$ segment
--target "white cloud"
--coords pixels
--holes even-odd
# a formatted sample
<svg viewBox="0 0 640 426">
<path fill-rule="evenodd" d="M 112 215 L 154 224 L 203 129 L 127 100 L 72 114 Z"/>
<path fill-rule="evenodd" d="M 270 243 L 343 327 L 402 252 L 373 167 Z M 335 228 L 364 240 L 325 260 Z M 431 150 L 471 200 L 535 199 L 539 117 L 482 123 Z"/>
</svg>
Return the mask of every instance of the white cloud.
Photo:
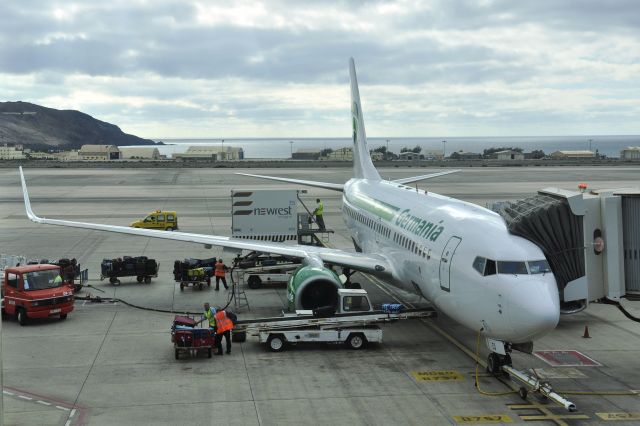
<svg viewBox="0 0 640 426">
<path fill-rule="evenodd" d="M 37 2 L 1 2 L 0 7 L 0 91 L 6 100 L 25 100 L 51 107 L 79 109 L 142 136 L 188 137 L 311 136 L 343 136 L 349 132 L 347 58 L 356 56 L 369 135 L 427 136 L 434 133 L 454 136 L 471 132 L 487 135 L 594 133 L 640 133 L 634 117 L 640 111 L 640 30 L 635 23 L 640 12 L 633 1 L 602 5 L 594 1 L 574 2 L 437 1 L 312 1 L 226 2 L 162 0 L 120 0 L 104 3 L 78 1 L 61 3 L 45 0 Z"/>
</svg>

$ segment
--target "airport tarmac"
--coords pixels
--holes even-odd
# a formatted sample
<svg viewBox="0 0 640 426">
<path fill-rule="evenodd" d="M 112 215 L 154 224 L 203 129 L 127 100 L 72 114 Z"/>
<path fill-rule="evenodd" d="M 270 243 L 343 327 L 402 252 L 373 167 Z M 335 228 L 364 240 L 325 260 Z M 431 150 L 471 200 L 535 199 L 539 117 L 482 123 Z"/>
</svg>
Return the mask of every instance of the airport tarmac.
<svg viewBox="0 0 640 426">
<path fill-rule="evenodd" d="M 474 387 L 476 335 L 443 316 L 427 321 L 405 321 L 384 326 L 384 342 L 357 352 L 333 345 L 303 345 L 280 353 L 270 353 L 251 336 L 245 343 L 234 343 L 231 356 L 175 359 L 169 331 L 173 314 L 137 309 L 121 304 L 78 302 L 66 321 L 38 321 L 21 328 L 13 318 L 2 322 L 2 347 L 5 424 L 98 425 L 122 424 L 333 425 L 529 423 L 538 424 L 601 424 L 613 419 L 617 425 L 640 422 L 640 396 L 631 391 L 640 389 L 640 327 L 611 305 L 593 304 L 583 313 L 563 317 L 556 330 L 536 343 L 535 350 L 577 350 L 600 364 L 592 367 L 553 367 L 535 356 L 514 353 L 514 367 L 524 370 L 534 368 L 558 390 L 583 394 L 564 394 L 578 406 L 576 414 L 531 396 L 525 402 L 516 395 L 484 396 Z M 156 209 L 178 210 L 181 231 L 230 236 L 230 190 L 288 187 L 277 183 L 234 175 L 236 171 L 342 183 L 350 177 L 350 169 L 340 168 L 258 170 L 228 169 L 25 169 L 34 211 L 41 216 L 91 222 L 126 225 Z M 187 257 L 206 258 L 220 255 L 222 251 L 191 244 L 33 224 L 25 216 L 17 170 L 0 169 L 0 252 L 36 258 L 77 258 L 89 271 L 91 286 L 80 294 L 119 298 L 134 304 L 162 310 L 198 311 L 206 300 L 215 305 L 225 305 L 229 292 L 210 289 L 180 291 L 171 276 L 173 261 Z M 580 181 L 592 188 L 639 187 L 640 167 L 569 167 L 489 168 L 481 167 L 419 183 L 420 188 L 477 203 L 523 198 L 547 186 L 575 189 Z M 155 257 L 160 263 L 160 275 L 148 285 L 125 279 L 118 288 L 99 280 L 101 260 L 126 255 Z M 324 199 L 326 227 L 336 230 L 327 241 L 333 248 L 352 248 L 340 216 L 340 193 L 308 188 L 302 198 L 312 208 L 316 196 Z M 238 312 L 242 319 L 277 315 L 286 305 L 285 288 L 275 286 L 246 292 L 251 309 Z M 361 275 L 357 279 L 376 302 L 425 302 Z M 379 170 L 383 177 L 392 179 L 438 171 L 422 168 L 391 168 Z M 504 393 L 512 389 L 481 371 L 480 388 L 489 393 Z M 485 344 L 480 344 L 481 359 L 487 358 Z M 591 338 L 583 338 L 584 327 L 588 325 Z"/>
</svg>

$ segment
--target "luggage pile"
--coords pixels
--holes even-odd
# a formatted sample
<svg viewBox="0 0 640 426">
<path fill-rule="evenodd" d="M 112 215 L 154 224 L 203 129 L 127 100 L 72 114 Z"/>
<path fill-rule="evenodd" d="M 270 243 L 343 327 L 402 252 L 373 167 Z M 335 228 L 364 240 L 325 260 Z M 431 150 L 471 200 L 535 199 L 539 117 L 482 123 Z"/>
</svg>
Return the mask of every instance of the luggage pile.
<svg viewBox="0 0 640 426">
<path fill-rule="evenodd" d="M 152 277 L 157 277 L 159 265 L 154 259 L 150 259 L 145 256 L 132 257 L 128 256 L 115 259 L 103 259 L 101 266 L 101 279 L 109 278 L 112 285 L 120 285 L 119 277 L 135 276 L 138 282 L 150 283 Z"/>
<path fill-rule="evenodd" d="M 71 259 L 63 258 L 55 262 L 51 262 L 51 264 L 59 266 L 61 269 L 62 276 L 65 282 L 73 283 L 74 288 L 74 292 L 78 292 L 82 287 L 82 285 L 78 280 L 77 284 L 75 279 L 80 277 L 80 266 L 75 258 Z"/>
<path fill-rule="evenodd" d="M 175 359 L 179 359 L 180 353 L 188 353 L 194 356 L 202 351 L 206 351 L 208 357 L 211 358 L 213 346 L 215 345 L 215 332 L 207 328 L 195 328 L 196 322 L 194 319 L 183 316 L 175 316 L 171 330 L 171 340 L 174 345 Z"/>
<path fill-rule="evenodd" d="M 185 287 L 192 286 L 197 287 L 201 290 L 203 289 L 205 282 L 209 287 L 211 284 L 211 278 L 214 274 L 216 258 L 200 259 L 189 258 L 182 261 L 178 260 L 174 261 L 174 266 L 173 273 L 175 281 L 180 283 L 180 288 L 182 291 Z"/>
</svg>

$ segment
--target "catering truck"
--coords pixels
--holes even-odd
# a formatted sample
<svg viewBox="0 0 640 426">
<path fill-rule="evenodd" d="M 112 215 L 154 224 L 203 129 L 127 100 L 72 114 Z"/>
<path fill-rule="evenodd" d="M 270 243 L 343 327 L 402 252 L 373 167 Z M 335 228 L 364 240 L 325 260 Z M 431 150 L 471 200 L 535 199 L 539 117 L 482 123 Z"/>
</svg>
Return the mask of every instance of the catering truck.
<svg viewBox="0 0 640 426">
<path fill-rule="evenodd" d="M 73 283 L 62 280 L 61 269 L 58 265 L 44 264 L 38 264 L 5 268 L 1 289 L 2 297 L 2 315 L 15 316 L 20 325 L 26 325 L 29 319 L 57 317 L 64 320 L 74 307 Z"/>
</svg>

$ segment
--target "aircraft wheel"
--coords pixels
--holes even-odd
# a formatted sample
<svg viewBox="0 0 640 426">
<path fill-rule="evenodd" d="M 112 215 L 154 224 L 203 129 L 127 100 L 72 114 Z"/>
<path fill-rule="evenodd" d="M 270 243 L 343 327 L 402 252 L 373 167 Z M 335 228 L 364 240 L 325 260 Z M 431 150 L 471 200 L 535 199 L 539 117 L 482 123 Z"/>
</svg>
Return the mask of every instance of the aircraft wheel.
<svg viewBox="0 0 640 426">
<path fill-rule="evenodd" d="M 144 279 L 144 277 L 142 276 L 137 276 L 136 279 L 138 283 L 142 283 Z"/>
<path fill-rule="evenodd" d="M 487 361 L 487 372 L 495 376 L 499 374 L 501 365 L 500 360 L 499 354 L 493 352 L 489 354 Z"/>
</svg>

